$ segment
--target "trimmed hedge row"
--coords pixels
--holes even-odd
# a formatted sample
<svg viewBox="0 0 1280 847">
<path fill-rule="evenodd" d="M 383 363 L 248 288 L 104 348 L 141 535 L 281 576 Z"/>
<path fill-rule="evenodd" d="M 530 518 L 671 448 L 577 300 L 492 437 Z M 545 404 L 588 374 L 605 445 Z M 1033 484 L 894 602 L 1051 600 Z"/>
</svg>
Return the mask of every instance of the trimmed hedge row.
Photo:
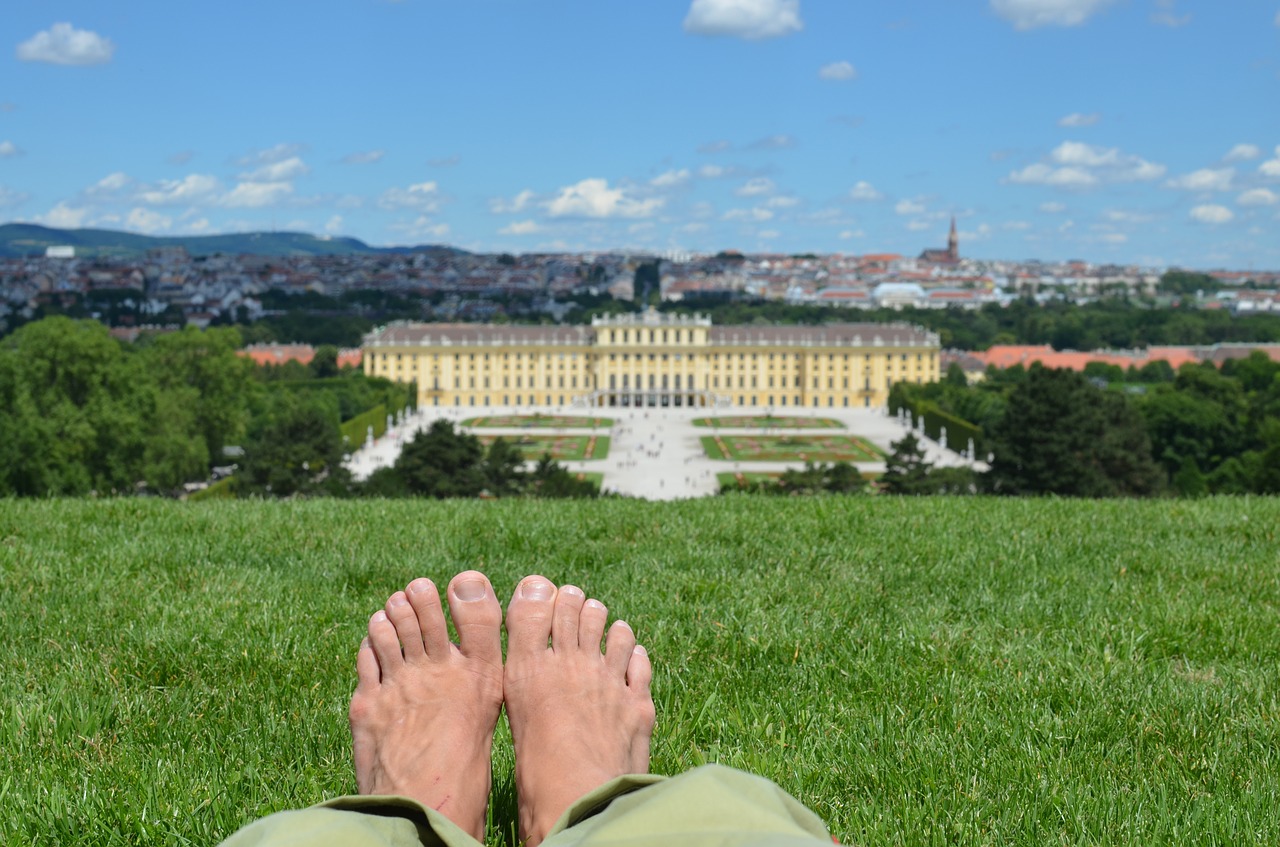
<svg viewBox="0 0 1280 847">
<path fill-rule="evenodd" d="M 902 408 L 911 413 L 913 420 L 923 419 L 924 433 L 936 441 L 940 439 L 943 428 L 946 428 L 948 448 L 957 452 L 967 449 L 969 440 L 973 439 L 976 455 L 984 455 L 988 450 L 985 434 L 980 427 L 941 409 L 933 402 L 913 396 L 908 383 L 897 383 L 891 390 L 888 403 L 890 411 L 897 415 Z"/>
<path fill-rule="evenodd" d="M 416 393 L 415 386 L 411 384 L 403 387 L 402 391 L 388 392 L 389 397 L 387 402 L 381 403 L 342 423 L 340 429 L 349 450 L 355 450 L 365 442 L 370 427 L 372 427 L 374 438 L 379 438 L 386 433 L 388 414 L 393 416 L 405 409 L 415 407 Z"/>
</svg>

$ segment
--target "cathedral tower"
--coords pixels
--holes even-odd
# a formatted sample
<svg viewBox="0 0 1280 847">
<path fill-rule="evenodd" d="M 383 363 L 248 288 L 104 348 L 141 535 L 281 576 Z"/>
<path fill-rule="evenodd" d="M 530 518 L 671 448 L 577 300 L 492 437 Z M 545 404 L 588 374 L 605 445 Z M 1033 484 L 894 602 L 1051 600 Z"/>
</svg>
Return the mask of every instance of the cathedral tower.
<svg viewBox="0 0 1280 847">
<path fill-rule="evenodd" d="M 958 236 L 955 216 L 953 215 L 951 220 L 951 224 L 948 242 L 948 251 L 950 258 L 954 261 L 959 260 L 958 245 Z"/>
</svg>

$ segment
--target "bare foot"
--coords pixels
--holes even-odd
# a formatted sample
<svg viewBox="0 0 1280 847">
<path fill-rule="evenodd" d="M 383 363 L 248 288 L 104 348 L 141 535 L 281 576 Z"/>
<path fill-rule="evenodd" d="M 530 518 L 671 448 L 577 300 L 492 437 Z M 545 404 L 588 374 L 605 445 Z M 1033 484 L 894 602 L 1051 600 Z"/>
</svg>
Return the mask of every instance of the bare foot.
<svg viewBox="0 0 1280 847">
<path fill-rule="evenodd" d="M 573 802 L 617 776 L 648 772 L 650 739 L 655 721 L 655 708 L 650 694 L 651 664 L 627 623 L 617 620 L 609 630 L 604 655 L 600 649 L 608 613 L 605 606 L 573 586 L 556 587 L 542 576 L 529 576 L 518 585 L 507 612 L 508 649 L 504 678 L 504 697 L 515 749 L 515 769 L 520 835 L 529 847 L 535 847 Z"/>
<path fill-rule="evenodd" d="M 396 592 L 371 619 L 357 658 L 358 685 L 352 697 L 349 714 L 358 790 L 362 794 L 404 795 L 440 812 L 478 840 L 482 840 L 491 779 L 490 758 L 493 734 L 502 704 L 501 608 L 488 579 L 476 571 L 467 571 L 453 578 L 448 589 L 450 613 L 459 635 L 460 645 L 451 645 L 437 588 L 429 579 L 415 579 L 404 592 Z"/>
</svg>

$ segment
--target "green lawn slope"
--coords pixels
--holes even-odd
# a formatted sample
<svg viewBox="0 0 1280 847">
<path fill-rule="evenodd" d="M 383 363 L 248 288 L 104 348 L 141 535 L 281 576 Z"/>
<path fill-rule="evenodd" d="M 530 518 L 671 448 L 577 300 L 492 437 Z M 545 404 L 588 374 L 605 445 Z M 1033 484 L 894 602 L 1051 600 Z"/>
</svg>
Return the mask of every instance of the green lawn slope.
<svg viewBox="0 0 1280 847">
<path fill-rule="evenodd" d="M 485 569 L 504 596 L 526 572 L 577 583 L 632 623 L 656 663 L 654 770 L 671 773 L 714 760 L 773 778 L 824 817 L 843 844 L 889 845 L 1280 844 L 1280 499 L 1074 503 L 1046 500 L 731 497 L 665 504 L 630 502 L 220 502 L 191 504 L 139 500 L 0 503 L 0 844 L 211 844 L 258 816 L 355 790 L 344 718 L 366 616 L 415 575 L 446 579 L 466 566 Z M 514 843 L 512 763 L 505 735 L 496 746 L 492 844 Z"/>
</svg>

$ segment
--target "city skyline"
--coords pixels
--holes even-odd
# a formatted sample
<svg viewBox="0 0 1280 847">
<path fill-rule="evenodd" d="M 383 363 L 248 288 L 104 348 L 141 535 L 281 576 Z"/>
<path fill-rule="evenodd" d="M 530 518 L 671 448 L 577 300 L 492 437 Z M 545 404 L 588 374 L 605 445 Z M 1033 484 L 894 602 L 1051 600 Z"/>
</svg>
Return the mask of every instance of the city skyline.
<svg viewBox="0 0 1280 847">
<path fill-rule="evenodd" d="M 371 244 L 443 243 L 483 252 L 643 250 L 913 254 L 944 245 L 955 214 L 962 256 L 1203 267 L 1280 267 L 1280 5 L 1276 0 L 1218 4 L 1197 0 L 917 0 L 886 7 L 812 0 L 666 0 L 645 4 L 334 0 L 297 8 L 252 7 L 235 0 L 210 13 L 140 0 L 124 11 L 76 0 L 31 4 L 6 15 L 0 83 L 0 221 L 117 229 L 160 235 L 278 229 L 357 237 Z"/>
</svg>

